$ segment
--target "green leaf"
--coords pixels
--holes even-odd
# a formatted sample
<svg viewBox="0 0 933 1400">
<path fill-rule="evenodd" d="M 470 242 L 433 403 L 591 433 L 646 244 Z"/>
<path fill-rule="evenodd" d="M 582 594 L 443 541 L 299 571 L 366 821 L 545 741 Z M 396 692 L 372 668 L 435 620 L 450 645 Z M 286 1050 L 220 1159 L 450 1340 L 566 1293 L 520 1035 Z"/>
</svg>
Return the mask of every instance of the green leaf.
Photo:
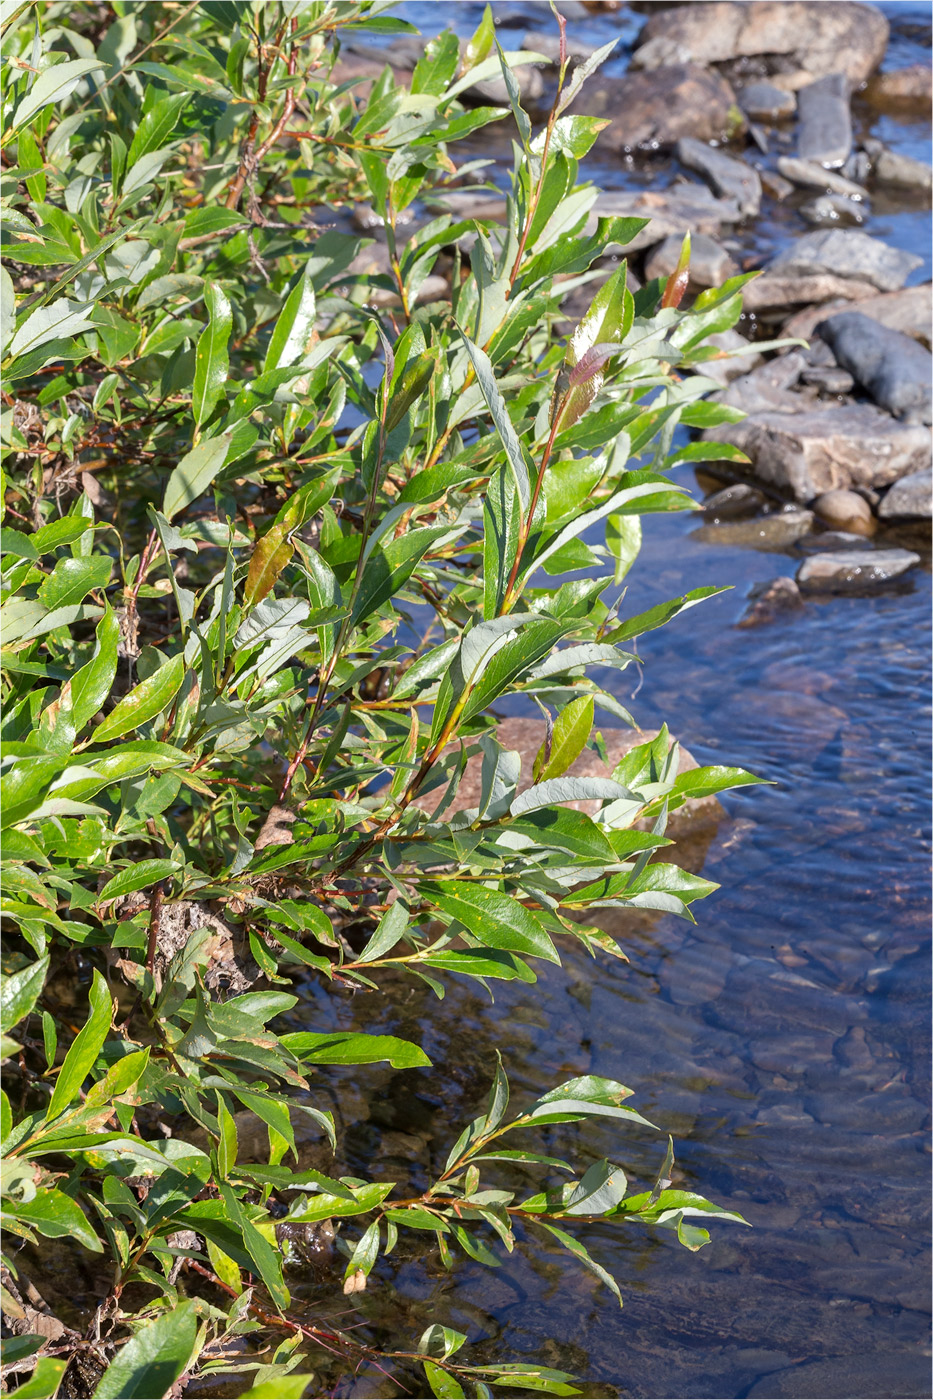
<svg viewBox="0 0 933 1400">
<path fill-rule="evenodd" d="M 74 1238 L 86 1248 L 96 1253 L 102 1252 L 102 1245 L 76 1202 L 59 1189 L 42 1189 L 27 1203 L 6 1206 L 8 1213 L 47 1238 Z"/>
<path fill-rule="evenodd" d="M 97 903 L 101 904 L 116 898 L 148 887 L 171 877 L 181 868 L 176 860 L 154 858 L 135 862 L 111 878 L 97 894 Z"/>
<path fill-rule="evenodd" d="M 280 1036 L 281 1044 L 301 1059 L 311 1063 L 352 1065 L 376 1063 L 384 1061 L 396 1068 L 411 1068 L 431 1065 L 431 1061 L 417 1045 L 393 1036 L 343 1032 L 324 1033 L 296 1032 Z"/>
<path fill-rule="evenodd" d="M 167 483 L 163 503 L 163 513 L 169 521 L 205 491 L 223 467 L 230 447 L 231 433 L 226 432 L 200 443 L 185 455 L 173 471 Z"/>
<path fill-rule="evenodd" d="M 262 369 L 268 371 L 300 362 L 309 346 L 313 332 L 316 313 L 316 297 L 312 278 L 313 268 L 309 263 L 303 274 L 287 298 L 276 321 Z"/>
<path fill-rule="evenodd" d="M 50 610 L 79 603 L 91 590 L 104 587 L 109 580 L 112 569 L 112 560 L 108 557 L 99 555 L 85 558 L 60 559 L 56 564 L 52 574 L 45 579 L 38 592 L 38 599 Z"/>
<path fill-rule="evenodd" d="M 460 923 L 486 946 L 559 963 L 559 955 L 544 925 L 517 900 L 506 894 L 479 884 L 475 885 L 462 881 L 420 882 L 418 889 L 431 903 Z"/>
<path fill-rule="evenodd" d="M 544 758 L 540 772 L 536 768 L 535 777 L 536 782 L 562 776 L 580 755 L 592 730 L 594 714 L 594 700 L 592 694 L 575 698 L 558 715 L 554 723 L 550 746 L 550 755 Z"/>
<path fill-rule="evenodd" d="M 113 1009 L 111 997 L 107 982 L 95 968 L 89 996 L 90 1013 L 86 1023 L 73 1042 L 60 1069 L 45 1118 L 48 1123 L 73 1102 L 98 1056 L 110 1029 Z"/>
<path fill-rule="evenodd" d="M 196 423 L 199 428 L 208 420 L 221 396 L 229 374 L 228 344 L 232 328 L 232 311 L 227 297 L 217 284 L 208 284 L 205 293 L 205 301 L 209 314 L 209 324 L 199 338 L 195 353 L 195 369 L 192 400 L 192 407 Z M 162 509 L 170 520 L 173 513 L 166 504 Z"/>
<path fill-rule="evenodd" d="M 104 1374 L 94 1393 L 94 1400 L 151 1400 L 165 1395 L 185 1371 L 194 1349 L 198 1327 L 196 1305 L 193 1301 L 187 1301 L 152 1321 L 143 1325 L 121 1349 Z"/>
<path fill-rule="evenodd" d="M 94 303 L 80 303 L 71 301 L 67 298 L 60 298 L 50 304 L 37 307 L 17 330 L 9 346 L 9 354 L 14 357 L 21 357 L 51 342 L 72 338 L 93 327 L 94 322 L 90 315 L 94 308 Z"/>
<path fill-rule="evenodd" d="M 182 685 L 185 673 L 184 653 L 179 653 L 161 666 L 123 698 L 95 731 L 93 736 L 95 743 L 117 738 L 139 727 L 156 716 L 168 706 Z"/>
<path fill-rule="evenodd" d="M 72 713 L 75 730 L 79 733 L 101 708 L 110 693 L 116 673 L 118 659 L 117 650 L 120 637 L 119 624 L 113 612 L 108 609 L 96 628 L 96 645 L 92 659 L 79 669 L 71 681 L 71 699 Z"/>
<path fill-rule="evenodd" d="M 504 446 L 508 463 L 523 512 L 529 508 L 531 491 L 529 469 L 525 453 L 516 433 L 497 382 L 489 357 L 460 330 L 460 334 L 475 373 L 477 381 L 493 420 L 495 428 Z"/>
<path fill-rule="evenodd" d="M 27 756 L 19 759 L 0 779 L 0 823 L 4 827 L 23 821 L 38 808 L 56 777 L 68 762 L 68 755 L 57 754 L 37 757 Z"/>
<path fill-rule="evenodd" d="M 95 70 L 101 70 L 103 66 L 99 59 L 75 59 L 56 64 L 47 68 L 36 79 L 30 89 L 21 100 L 14 113 L 8 129 L 12 131 L 24 126 L 47 105 L 53 102 L 63 102 L 84 76 Z"/>
<path fill-rule="evenodd" d="M 315 1378 L 313 1373 L 290 1372 L 274 1379 L 258 1383 L 241 1393 L 240 1400 L 301 1400 Z"/>
<path fill-rule="evenodd" d="M 60 1384 L 68 1365 L 68 1361 L 46 1356 L 39 1358 L 30 1378 L 11 1391 L 7 1392 L 8 1400 L 50 1400 L 57 1395 Z"/>
<path fill-rule="evenodd" d="M 141 120 L 134 135 L 127 158 L 127 169 L 131 169 L 139 159 L 148 154 L 159 150 L 174 129 L 183 111 L 190 99 L 189 95 L 183 93 L 166 97 L 154 104 Z"/>
<path fill-rule="evenodd" d="M 617 584 L 622 582 L 637 557 L 641 547 L 642 535 L 641 519 L 639 515 L 623 514 L 615 514 L 609 516 L 606 522 L 606 543 L 616 561 L 613 581 Z"/>
<path fill-rule="evenodd" d="M 459 1400 L 467 1394 L 456 1378 L 432 1361 L 425 1359 L 422 1363 L 426 1378 L 430 1387 L 432 1395 L 442 1400 Z"/>
<path fill-rule="evenodd" d="M 35 963 L 3 979 L 0 989 L 0 1032 L 6 1034 L 31 1012 L 44 985 L 49 966 L 49 958 L 45 956 Z"/>
</svg>

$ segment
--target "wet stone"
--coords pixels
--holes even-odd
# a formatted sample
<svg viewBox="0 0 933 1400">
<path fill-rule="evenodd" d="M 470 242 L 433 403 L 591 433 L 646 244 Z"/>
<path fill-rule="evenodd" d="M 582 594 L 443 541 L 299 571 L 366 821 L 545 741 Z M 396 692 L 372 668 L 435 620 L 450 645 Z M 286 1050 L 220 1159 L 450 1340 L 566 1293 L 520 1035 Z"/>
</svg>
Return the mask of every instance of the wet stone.
<svg viewBox="0 0 933 1400">
<path fill-rule="evenodd" d="M 933 419 L 933 396 L 930 391 L 933 362 L 930 352 L 906 334 L 882 325 L 855 310 L 832 317 L 818 328 L 821 336 L 830 346 L 839 364 L 850 372 L 876 403 L 904 422 L 930 424 Z"/>
<path fill-rule="evenodd" d="M 737 625 L 746 628 L 767 624 L 796 611 L 802 606 L 802 600 L 798 586 L 792 578 L 780 577 L 753 586 L 749 593 L 749 602 L 745 612 Z"/>
<path fill-rule="evenodd" d="M 713 70 L 689 63 L 674 61 L 655 67 L 649 72 L 631 71 L 621 78 L 596 76 L 570 107 L 569 113 L 612 118 L 611 125 L 597 137 L 596 151 L 626 153 L 633 150 L 673 146 L 681 137 L 692 136 L 701 141 L 726 139 L 744 129 L 744 118 L 735 103 L 735 94 L 726 80 Z"/>
<path fill-rule="evenodd" d="M 896 580 L 920 563 L 920 556 L 907 549 L 866 551 L 843 551 L 814 555 L 804 561 L 797 572 L 797 582 L 803 592 L 844 593 L 857 593 L 874 590 Z"/>
<path fill-rule="evenodd" d="M 900 291 L 878 295 L 874 294 L 858 301 L 857 308 L 860 313 L 894 329 L 902 331 L 916 340 L 930 342 L 930 286 L 926 285 L 907 288 Z M 797 313 L 786 322 L 782 333 L 789 337 L 810 339 L 817 327 L 824 321 L 853 309 L 850 302 L 839 300 L 825 306 L 813 306 Z"/>
<path fill-rule="evenodd" d="M 733 328 L 726 331 L 715 333 L 709 337 L 709 344 L 726 353 L 723 357 L 705 361 L 699 368 L 699 372 L 705 377 L 714 379 L 725 387 L 735 379 L 744 375 L 762 363 L 762 357 L 755 349 L 753 343 Z"/>
<path fill-rule="evenodd" d="M 805 1033 L 795 1030 L 780 1034 L 757 1037 L 750 1042 L 748 1052 L 751 1062 L 759 1069 L 782 1076 L 794 1081 L 806 1074 L 810 1066 L 826 1059 L 830 1056 L 834 1042 L 832 1036 L 816 1033 Z"/>
<path fill-rule="evenodd" d="M 905 154 L 892 151 L 876 140 L 868 139 L 865 143 L 865 150 L 871 162 L 872 173 L 877 183 L 928 193 L 933 183 L 933 173 L 930 166 Z"/>
<path fill-rule="evenodd" d="M 683 948 L 676 955 L 661 971 L 661 984 L 676 1005 L 698 1005 L 716 1000 L 722 991 L 729 971 L 734 961 L 730 950 L 719 944 L 704 943 Z"/>
<path fill-rule="evenodd" d="M 853 377 L 848 371 L 833 365 L 817 365 L 810 367 L 802 372 L 800 378 L 801 382 L 817 389 L 821 395 L 832 396 L 842 396 L 851 392 L 855 384 Z"/>
<path fill-rule="evenodd" d="M 757 172 L 749 165 L 692 137 L 685 137 L 677 142 L 675 153 L 681 164 L 700 174 L 718 196 L 734 200 L 743 218 L 753 218 L 759 213 L 761 199 L 761 183 Z"/>
<path fill-rule="evenodd" d="M 813 508 L 818 517 L 834 530 L 865 537 L 869 537 L 875 533 L 876 527 L 874 516 L 868 503 L 856 492 L 840 489 L 823 494 L 814 501 Z"/>
<path fill-rule="evenodd" d="M 770 82 L 759 81 L 742 88 L 738 95 L 739 105 L 751 120 L 759 122 L 775 122 L 791 118 L 796 110 L 796 101 L 793 94 L 785 91 Z"/>
<path fill-rule="evenodd" d="M 792 194 L 794 189 L 793 183 L 779 174 L 769 171 L 761 171 L 760 178 L 764 192 L 778 201 L 782 201 Z"/>
<path fill-rule="evenodd" d="M 916 520 L 929 519 L 933 513 L 933 478 L 930 468 L 902 478 L 891 487 L 881 500 L 878 510 L 879 516 L 886 520 L 912 519 Z"/>
<path fill-rule="evenodd" d="M 916 114 L 928 120 L 931 106 L 931 71 L 928 63 L 920 63 L 877 75 L 868 82 L 864 95 L 869 104 L 878 110 L 903 115 Z"/>
<path fill-rule="evenodd" d="M 692 533 L 691 537 L 704 543 L 715 544 L 754 549 L 765 552 L 781 553 L 786 551 L 811 530 L 814 517 L 810 510 L 792 510 L 744 521 L 727 521 L 704 526 Z"/>
<path fill-rule="evenodd" d="M 737 483 L 725 487 L 706 498 L 703 502 L 703 510 L 706 515 L 716 520 L 744 518 L 759 511 L 765 503 L 764 495 L 756 488 L 744 483 Z"/>
<path fill-rule="evenodd" d="M 839 550 L 866 549 L 866 539 L 861 535 L 840 530 L 825 530 L 797 541 L 796 548 L 797 552 L 805 554 L 814 554 Z"/>
<path fill-rule="evenodd" d="M 646 190 L 604 191 L 597 198 L 585 229 L 587 236 L 595 234 L 599 217 L 636 217 L 650 220 L 649 224 L 624 245 L 608 245 L 606 253 L 617 250 L 627 256 L 638 250 L 653 246 L 672 234 L 681 240 L 686 233 L 716 236 L 723 227 L 739 221 L 739 211 L 734 201 L 717 199 L 706 185 L 691 182 L 674 185 L 663 191 Z"/>
<path fill-rule="evenodd" d="M 779 173 L 795 185 L 847 196 L 852 199 L 868 199 L 868 193 L 864 187 L 840 174 L 817 163 L 794 157 L 782 156 L 776 161 Z"/>
<path fill-rule="evenodd" d="M 798 91 L 798 154 L 801 159 L 832 167 L 842 167 L 849 156 L 852 145 L 852 127 L 849 106 L 849 93 L 847 80 L 843 74 L 833 72 Z"/>
<path fill-rule="evenodd" d="M 889 1353 L 870 1352 L 860 1355 L 851 1352 L 801 1364 L 769 1374 L 756 1382 L 746 1393 L 750 1400 L 766 1397 L 770 1400 L 849 1400 L 856 1395 L 862 1400 L 873 1400 L 877 1397 L 897 1396 L 904 1400 L 929 1395 L 930 1359 L 916 1349 L 905 1349 Z"/>
<path fill-rule="evenodd" d="M 800 214 L 809 223 L 816 226 L 825 226 L 842 225 L 857 226 L 863 224 L 871 212 L 870 206 L 863 200 L 856 201 L 843 195 L 835 194 L 827 194 L 808 201 L 800 207 Z"/>
</svg>

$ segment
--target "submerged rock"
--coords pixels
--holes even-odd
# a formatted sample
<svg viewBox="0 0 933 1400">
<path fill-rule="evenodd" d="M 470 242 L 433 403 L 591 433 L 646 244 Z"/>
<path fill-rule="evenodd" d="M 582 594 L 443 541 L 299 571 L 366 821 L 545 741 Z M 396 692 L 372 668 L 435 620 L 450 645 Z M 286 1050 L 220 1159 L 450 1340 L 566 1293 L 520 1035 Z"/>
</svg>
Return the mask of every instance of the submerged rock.
<svg viewBox="0 0 933 1400">
<path fill-rule="evenodd" d="M 703 526 L 691 533 L 691 537 L 704 543 L 751 549 L 769 553 L 784 553 L 791 549 L 799 539 L 811 531 L 814 519 L 813 513 L 808 510 L 786 510 L 748 520 L 733 520 Z"/>
<path fill-rule="evenodd" d="M 748 628 L 767 624 L 798 610 L 803 606 L 803 601 L 797 584 L 794 579 L 782 576 L 753 586 L 749 592 L 749 602 L 745 612 L 736 625 L 743 628 Z"/>
<path fill-rule="evenodd" d="M 895 483 L 884 496 L 879 504 L 878 513 L 881 518 L 887 520 L 914 520 L 929 519 L 933 513 L 933 473 L 928 469 L 904 477 Z"/>
<path fill-rule="evenodd" d="M 766 502 L 763 494 L 756 488 L 745 483 L 736 483 L 718 490 L 704 500 L 702 506 L 704 514 L 714 520 L 729 520 L 745 518 L 760 511 Z"/>
<path fill-rule="evenodd" d="M 869 537 L 875 533 L 876 525 L 871 508 L 864 498 L 855 492 L 845 489 L 838 489 L 822 494 L 813 504 L 813 509 L 820 519 L 834 530 L 840 531 L 859 536 Z"/>
<path fill-rule="evenodd" d="M 837 488 L 866 487 L 880 489 L 905 476 L 929 467 L 931 454 L 930 434 L 924 428 L 899 422 L 867 403 L 816 408 L 797 413 L 758 412 L 740 423 L 722 425 L 705 431 L 704 437 L 733 443 L 750 458 L 750 475 L 803 503 Z"/>
<path fill-rule="evenodd" d="M 824 275 L 870 284 L 882 292 L 899 290 L 911 272 L 923 263 L 919 256 L 892 247 L 864 233 L 856 231 L 832 230 L 805 235 L 769 263 L 767 270 L 770 276 L 796 278 Z"/>
<path fill-rule="evenodd" d="M 897 579 L 920 562 L 920 556 L 911 551 L 900 549 L 839 551 L 812 555 L 800 565 L 796 577 L 800 589 L 805 592 L 854 593 L 869 591 Z"/>
<path fill-rule="evenodd" d="M 745 120 L 737 106 L 732 88 L 718 73 L 687 63 L 675 63 L 656 68 L 649 72 L 630 72 L 621 78 L 595 78 L 568 110 L 572 113 L 612 119 L 610 126 L 601 132 L 597 140 L 596 150 L 626 153 L 632 150 L 673 146 L 681 137 L 692 136 L 702 140 L 728 139 L 744 130 Z"/>
<path fill-rule="evenodd" d="M 851 373 L 876 403 L 904 422 L 930 424 L 933 419 L 933 403 L 931 399 L 931 376 L 933 372 L 933 358 L 928 350 L 907 335 L 883 325 L 857 311 L 837 315 L 819 325 L 819 334 L 832 350 L 838 362 Z"/>
<path fill-rule="evenodd" d="M 653 59 L 652 41 L 660 40 L 686 54 L 696 63 L 717 63 L 754 55 L 789 56 L 803 73 L 803 81 L 841 70 L 852 85 L 864 82 L 882 60 L 888 41 L 888 21 L 876 7 L 845 0 L 816 4 L 801 0 L 759 0 L 756 4 L 737 3 L 733 0 L 715 0 L 663 9 L 651 17 L 643 30 L 632 63 L 646 67 Z"/>
<path fill-rule="evenodd" d="M 844 165 L 852 149 L 852 127 L 849 106 L 849 89 L 846 77 L 840 73 L 830 73 L 798 91 L 798 154 L 801 159 L 834 168 Z"/>
<path fill-rule="evenodd" d="M 757 172 L 743 161 L 737 159 L 692 137 L 683 137 L 676 145 L 675 153 L 681 164 L 701 175 L 716 195 L 733 200 L 743 218 L 754 218 L 760 210 L 762 192 L 760 179 Z"/>
<path fill-rule="evenodd" d="M 906 115 L 913 114 L 929 119 L 930 107 L 933 100 L 933 76 L 928 62 L 917 64 L 876 75 L 868 84 L 863 95 L 870 105 L 878 110 Z"/>
</svg>

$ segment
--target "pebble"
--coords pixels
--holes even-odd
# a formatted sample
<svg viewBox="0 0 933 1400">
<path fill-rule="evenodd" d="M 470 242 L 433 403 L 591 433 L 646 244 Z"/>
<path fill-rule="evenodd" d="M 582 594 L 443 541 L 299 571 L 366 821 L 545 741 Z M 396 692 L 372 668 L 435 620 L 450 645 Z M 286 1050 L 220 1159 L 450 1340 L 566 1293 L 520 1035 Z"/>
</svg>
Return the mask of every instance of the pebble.
<svg viewBox="0 0 933 1400">
<path fill-rule="evenodd" d="M 837 315 L 819 326 L 819 334 L 829 345 L 838 363 L 851 373 L 876 403 L 905 423 L 930 424 L 933 419 L 933 394 L 930 387 L 933 374 L 933 358 L 928 350 L 907 335 L 885 326 L 857 311 Z"/>
<path fill-rule="evenodd" d="M 794 579 L 782 576 L 765 582 L 753 585 L 749 592 L 749 603 L 744 614 L 736 625 L 745 628 L 768 624 L 787 614 L 797 610 L 804 604 L 800 592 Z"/>
<path fill-rule="evenodd" d="M 726 249 L 714 240 L 703 234 L 696 234 L 691 239 L 689 275 L 689 286 L 695 290 L 719 286 L 731 276 L 735 275 L 738 269 Z M 649 253 L 645 265 L 645 275 L 647 280 L 671 275 L 677 266 L 682 247 L 682 238 L 671 234 Z"/>
<path fill-rule="evenodd" d="M 867 199 L 868 193 L 864 187 L 840 174 L 816 163 L 795 157 L 783 156 L 777 160 L 778 171 L 792 184 L 847 196 L 853 199 Z"/>
<path fill-rule="evenodd" d="M 802 383 L 815 387 L 822 395 L 839 396 L 849 394 L 854 387 L 855 382 L 851 374 L 846 370 L 833 365 L 815 365 L 803 371 L 800 377 Z"/>
<path fill-rule="evenodd" d="M 843 224 L 853 226 L 862 224 L 871 212 L 869 204 L 862 200 L 856 201 L 840 194 L 829 194 L 820 196 L 803 204 L 800 208 L 800 214 L 808 223 L 818 226 L 830 226 Z"/>
<path fill-rule="evenodd" d="M 920 562 L 920 556 L 911 551 L 899 549 L 869 551 L 855 550 L 812 555 L 800 565 L 796 577 L 799 586 L 803 592 L 858 593 L 881 587 L 906 573 Z"/>
<path fill-rule="evenodd" d="M 831 73 L 802 88 L 798 93 L 798 132 L 797 145 L 800 158 L 830 167 L 839 167 L 845 164 L 852 149 L 852 127 L 849 106 L 849 93 L 848 82 L 842 73 Z"/>
<path fill-rule="evenodd" d="M 882 498 L 878 508 L 878 514 L 883 520 L 910 519 L 930 519 L 933 514 L 933 473 L 928 469 L 900 478 Z"/>
<path fill-rule="evenodd" d="M 822 274 L 869 283 L 880 291 L 896 291 L 902 287 L 910 273 L 923 263 L 919 256 L 892 247 L 860 231 L 829 230 L 806 235 L 795 242 L 768 265 L 767 272 L 772 275 L 796 278 Z"/>
<path fill-rule="evenodd" d="M 751 121 L 776 122 L 793 117 L 797 105 L 794 95 L 767 81 L 760 81 L 752 83 L 741 89 L 738 95 L 739 104 Z"/>
<path fill-rule="evenodd" d="M 846 489 L 836 489 L 819 496 L 813 504 L 813 508 L 817 516 L 832 529 L 860 536 L 869 537 L 875 533 L 876 523 L 870 507 L 864 499 L 854 492 Z"/>
<path fill-rule="evenodd" d="M 782 201 L 793 193 L 794 185 L 782 176 L 769 171 L 761 171 L 760 176 L 763 190 L 774 199 Z"/>
<path fill-rule="evenodd" d="M 760 210 L 762 189 L 758 173 L 746 163 L 691 137 L 685 137 L 677 142 L 675 153 L 681 164 L 700 174 L 718 196 L 734 200 L 743 218 L 754 218 Z"/>
</svg>

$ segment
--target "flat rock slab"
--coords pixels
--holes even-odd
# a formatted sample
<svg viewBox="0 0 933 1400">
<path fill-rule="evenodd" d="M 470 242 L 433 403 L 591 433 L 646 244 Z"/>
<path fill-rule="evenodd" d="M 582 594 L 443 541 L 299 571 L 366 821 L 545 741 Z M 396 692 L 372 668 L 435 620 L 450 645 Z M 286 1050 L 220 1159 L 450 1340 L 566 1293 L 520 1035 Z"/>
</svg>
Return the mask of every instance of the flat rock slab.
<svg viewBox="0 0 933 1400">
<path fill-rule="evenodd" d="M 701 175 L 716 195 L 733 200 L 743 218 L 754 218 L 760 210 L 762 191 L 761 182 L 757 172 L 743 161 L 739 160 L 692 137 L 684 137 L 676 144 L 675 153 L 681 164 Z"/>
<path fill-rule="evenodd" d="M 795 577 L 802 592 L 815 593 L 860 593 L 878 588 L 900 577 L 920 562 L 920 556 L 909 550 L 894 549 L 890 550 L 854 550 L 812 555 L 801 564 Z"/>
<path fill-rule="evenodd" d="M 747 284 L 743 290 L 743 307 L 746 312 L 772 313 L 802 305 L 811 306 L 833 300 L 859 302 L 875 295 L 878 288 L 871 282 L 834 274 L 828 271 L 813 272 L 808 274 L 790 273 L 782 271 L 774 273 L 769 272 Z"/>
<path fill-rule="evenodd" d="M 652 41 L 675 47 L 697 63 L 716 63 L 757 55 L 787 55 L 806 76 L 818 77 L 841 70 L 851 84 L 860 84 L 868 78 L 883 58 L 888 41 L 888 23 L 883 14 L 872 6 L 852 2 L 812 4 L 809 0 L 758 0 L 753 5 L 732 0 L 715 0 L 711 3 L 693 3 L 660 10 L 650 18 L 641 33 L 633 62 L 645 66 L 653 61 Z"/>
<path fill-rule="evenodd" d="M 685 183 L 672 186 L 667 191 L 614 191 L 601 193 L 595 202 L 585 229 L 588 235 L 595 233 L 599 217 L 636 217 L 650 220 L 649 225 L 625 245 L 623 251 L 627 254 L 652 246 L 672 235 L 681 240 L 686 232 L 714 236 L 725 226 L 739 222 L 740 216 L 737 205 L 731 200 L 717 199 L 705 185 Z M 607 252 L 618 249 L 620 245 L 609 245 Z"/>
<path fill-rule="evenodd" d="M 778 157 L 777 166 L 779 173 L 795 185 L 843 195 L 858 200 L 864 200 L 868 198 L 866 189 L 854 181 L 813 161 L 789 156 Z"/>
<path fill-rule="evenodd" d="M 864 144 L 871 161 L 871 167 L 874 178 L 879 184 L 914 190 L 920 192 L 929 192 L 933 183 L 933 171 L 929 165 L 905 154 L 892 151 L 879 142 L 871 140 Z"/>
<path fill-rule="evenodd" d="M 819 408 L 794 414 L 770 412 L 757 413 L 740 423 L 721 425 L 704 433 L 706 439 L 732 442 L 750 458 L 750 475 L 803 503 L 837 488 L 866 487 L 879 490 L 904 476 L 929 468 L 931 457 L 930 433 L 921 426 L 903 424 L 869 404 Z"/>
<path fill-rule="evenodd" d="M 860 231 L 832 230 L 809 234 L 797 240 L 768 265 L 767 272 L 771 277 L 804 278 L 815 275 L 825 275 L 872 284 L 880 292 L 898 291 L 912 272 L 923 263 L 920 257 L 892 247 Z"/>
<path fill-rule="evenodd" d="M 933 74 L 928 63 L 920 63 L 900 69 L 896 69 L 873 77 L 864 92 L 865 99 L 876 109 L 902 115 L 916 114 L 928 120 L 933 96 Z"/>
<path fill-rule="evenodd" d="M 657 738 L 658 730 L 627 730 L 600 727 L 610 761 L 608 768 L 593 750 L 585 749 L 568 771 L 568 776 L 609 778 L 613 769 L 631 749 Z M 518 752 L 521 757 L 522 777 L 518 785 L 519 794 L 531 786 L 534 760 L 544 740 L 546 729 L 543 721 L 537 718 L 511 717 L 500 721 L 494 736 L 504 749 Z M 667 834 L 675 839 L 681 834 L 694 833 L 701 828 L 715 827 L 725 814 L 716 796 L 688 801 L 670 817 Z M 477 807 L 480 799 L 482 760 L 479 756 L 469 759 L 457 793 L 455 807 L 464 810 Z M 682 745 L 679 750 L 678 773 L 686 772 L 699 767 L 696 761 Z M 565 805 L 592 814 L 601 806 L 598 801 L 577 801 Z M 431 811 L 439 796 L 434 792 L 416 799 L 416 804 Z"/>
<path fill-rule="evenodd" d="M 657 68 L 650 72 L 630 72 L 621 78 L 595 77 L 567 111 L 572 114 L 611 118 L 611 125 L 598 134 L 596 151 L 625 154 L 635 150 L 673 146 L 682 136 L 694 136 L 701 140 L 723 140 L 745 131 L 745 120 L 735 102 L 735 94 L 727 81 L 714 71 L 688 63 L 676 63 Z"/>
<path fill-rule="evenodd" d="M 933 514 L 933 472 L 928 469 L 904 477 L 895 483 L 883 497 L 878 508 L 878 513 L 881 518 L 887 520 L 913 520 L 930 519 Z"/>
<path fill-rule="evenodd" d="M 929 283 L 891 293 L 873 294 L 857 301 L 858 310 L 865 316 L 928 344 L 931 336 L 931 289 Z M 852 310 L 851 301 L 839 299 L 828 305 L 814 305 L 796 313 L 784 323 L 782 332 L 786 337 L 811 339 L 817 325 L 833 316 Z M 752 283 L 746 290 L 746 295 L 757 283 Z"/>
<path fill-rule="evenodd" d="M 857 311 L 853 311 L 835 316 L 817 326 L 818 334 L 831 348 L 838 363 L 850 372 L 876 403 L 904 422 L 930 424 L 933 419 L 933 394 L 930 387 L 933 374 L 933 355 L 909 335 L 888 327 Z"/>
<path fill-rule="evenodd" d="M 798 131 L 797 142 L 798 156 L 803 160 L 834 168 L 844 165 L 852 150 L 852 126 L 849 105 L 849 89 L 846 77 L 840 73 L 831 73 L 800 89 L 797 96 L 798 108 Z"/>
<path fill-rule="evenodd" d="M 782 89 L 767 81 L 752 82 L 741 89 L 738 95 L 739 105 L 752 121 L 769 123 L 792 118 L 796 110 L 796 100 L 793 94 Z"/>
<path fill-rule="evenodd" d="M 806 510 L 789 510 L 748 520 L 732 520 L 705 525 L 690 533 L 691 537 L 703 543 L 756 550 L 767 553 L 785 553 L 793 549 L 797 542 L 811 531 L 814 519 L 813 512 Z"/>
</svg>

